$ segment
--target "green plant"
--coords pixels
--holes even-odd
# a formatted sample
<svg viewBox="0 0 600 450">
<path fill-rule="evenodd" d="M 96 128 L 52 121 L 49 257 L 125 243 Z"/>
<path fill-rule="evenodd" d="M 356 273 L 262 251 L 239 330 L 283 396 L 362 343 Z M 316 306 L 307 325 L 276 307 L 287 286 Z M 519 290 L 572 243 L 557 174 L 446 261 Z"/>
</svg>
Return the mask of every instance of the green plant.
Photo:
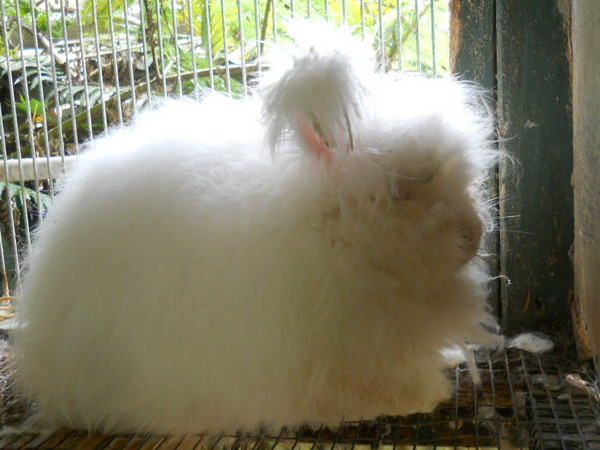
<svg viewBox="0 0 600 450">
<path fill-rule="evenodd" d="M 62 145 L 77 145 L 80 140 L 101 131 L 113 121 L 127 120 L 122 111 L 134 100 L 143 101 L 153 90 L 161 95 L 189 93 L 203 86 L 228 91 L 235 95 L 245 95 L 246 88 L 241 69 L 242 64 L 249 75 L 266 42 L 288 40 L 288 17 L 306 17 L 351 26 L 355 34 L 371 42 L 385 70 L 421 70 L 428 73 L 444 74 L 449 71 L 448 3 L 444 0 L 135 0 L 87 0 L 79 12 L 66 13 L 29 0 L 0 0 L 0 81 L 7 81 L 10 70 L 15 97 L 16 117 L 12 117 L 10 99 L 0 83 L 0 97 L 8 153 L 13 154 L 17 141 L 21 142 L 23 155 L 31 154 L 36 142 L 30 142 L 28 124 L 48 130 L 47 136 L 36 136 L 38 143 L 50 142 L 50 153 L 56 153 Z M 82 56 L 65 61 L 48 43 L 65 33 L 70 37 L 79 36 L 81 45 L 71 51 Z M 19 33 L 38 40 L 38 59 L 27 56 L 20 49 Z M 136 51 L 148 70 L 148 76 L 131 77 L 131 53 Z M 16 12 L 21 16 L 22 30 L 17 30 Z M 434 36 L 438 44 L 435 49 L 430 45 Z M 81 20 L 81 28 L 74 26 Z"/>
</svg>

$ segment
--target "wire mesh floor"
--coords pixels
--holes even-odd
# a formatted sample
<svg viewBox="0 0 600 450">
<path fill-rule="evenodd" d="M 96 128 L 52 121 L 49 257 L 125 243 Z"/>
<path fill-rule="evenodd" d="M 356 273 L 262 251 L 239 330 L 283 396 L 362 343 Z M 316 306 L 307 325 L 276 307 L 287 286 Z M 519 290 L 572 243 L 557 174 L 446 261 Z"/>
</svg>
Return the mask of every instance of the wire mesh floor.
<svg viewBox="0 0 600 450">
<path fill-rule="evenodd" d="M 477 355 L 477 362 L 481 372 L 482 384 L 476 389 L 471 382 L 467 368 L 461 365 L 449 373 L 456 384 L 453 399 L 441 405 L 431 414 L 417 414 L 400 418 L 382 418 L 375 421 L 349 422 L 335 430 L 314 426 L 271 434 L 220 436 L 189 435 L 174 437 L 129 435 L 125 436 L 85 435 L 67 429 L 39 432 L 18 428 L 28 416 L 26 408 L 13 391 L 11 376 L 15 369 L 3 352 L 0 373 L 0 391 L 1 398 L 0 421 L 3 431 L 0 435 L 0 448 L 131 449 L 221 449 L 225 448 L 256 449 L 395 448 L 432 448 L 441 447 L 567 449 L 583 448 L 600 449 L 600 402 L 596 383 L 586 370 L 567 360 L 556 355 L 535 355 L 514 348 L 495 352 L 482 352 Z M 5 351 L 8 344 L 3 340 L 2 345 Z"/>
</svg>

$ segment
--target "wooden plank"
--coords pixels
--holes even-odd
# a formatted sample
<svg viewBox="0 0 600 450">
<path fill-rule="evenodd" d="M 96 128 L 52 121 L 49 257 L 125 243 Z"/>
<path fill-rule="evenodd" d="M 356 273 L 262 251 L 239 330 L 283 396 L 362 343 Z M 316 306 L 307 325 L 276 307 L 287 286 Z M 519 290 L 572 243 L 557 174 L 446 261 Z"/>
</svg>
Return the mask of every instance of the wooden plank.
<svg viewBox="0 0 600 450">
<path fill-rule="evenodd" d="M 49 438 L 54 434 L 54 431 L 46 429 L 47 430 L 42 430 L 37 433 L 33 438 L 24 445 L 23 444 L 22 448 L 28 448 L 26 449 L 34 448 L 38 448 Z M 0 448 L 3 448 L 0 444 Z M 11 447 L 6 447 L 9 448 Z"/>
<path fill-rule="evenodd" d="M 573 97 L 574 119 L 574 177 L 575 209 L 575 250 L 574 254 L 575 268 L 576 304 L 574 311 L 579 352 L 582 357 L 594 357 L 597 371 L 600 367 L 598 356 L 600 352 L 600 176 L 600 129 L 598 121 L 600 116 L 600 79 L 598 75 L 598 64 L 600 57 L 600 2 L 573 2 Z"/>
<path fill-rule="evenodd" d="M 183 436 L 169 436 L 165 438 L 165 439 L 161 444 L 160 448 L 166 450 L 173 450 L 177 449 L 179 445 L 182 441 L 183 440 Z"/>
<path fill-rule="evenodd" d="M 450 24 L 451 49 L 450 53 L 452 73 L 460 79 L 475 82 L 488 92 L 487 99 L 491 108 L 495 108 L 496 98 L 495 94 L 496 80 L 496 40 L 495 17 L 496 11 L 495 0 L 452 0 L 450 4 L 451 19 Z M 495 276 L 500 272 L 499 251 L 500 253 L 498 234 L 493 232 L 482 245 L 483 251 L 489 264 L 489 270 Z M 491 283 L 489 300 L 494 314 L 498 316 L 500 312 L 499 282 L 497 278 Z M 490 179 L 490 188 L 492 192 L 492 197 L 497 197 L 498 187 L 497 178 Z"/>
<path fill-rule="evenodd" d="M 14 434 L 10 433 L 5 435 L 0 438 L 0 448 L 27 448 L 27 444 L 33 440 L 36 436 L 28 433 L 19 433 L 15 432 Z M 31 446 L 28 447 L 31 448 Z"/>
<path fill-rule="evenodd" d="M 192 450 L 198 448 L 202 448 L 203 443 L 205 443 L 206 439 L 203 435 L 186 435 L 182 440 L 177 447 L 177 450 Z M 221 448 L 227 448 L 226 446 Z"/>
<path fill-rule="evenodd" d="M 495 0 L 451 0 L 450 5 L 451 19 L 450 26 L 451 48 L 451 71 L 461 79 L 470 80 L 491 91 L 495 90 L 496 80 Z"/>
<path fill-rule="evenodd" d="M 128 445 L 132 438 L 131 436 L 111 436 L 109 443 L 106 448 L 109 449 L 117 449 L 121 450 L 125 448 Z"/>
<path fill-rule="evenodd" d="M 512 333 L 527 329 L 547 331 L 555 337 L 559 334 L 567 339 L 572 335 L 568 318 L 573 286 L 573 270 L 570 259 L 570 252 L 573 241 L 573 196 L 571 184 L 572 164 L 572 128 L 569 45 L 556 0 L 497 0 L 497 17 L 498 111 L 500 148 L 517 159 L 519 166 L 502 165 L 500 169 L 501 216 L 500 229 L 501 253 L 501 270 L 510 282 L 504 280 L 501 284 L 502 308 L 502 324 L 505 332 Z"/>
<path fill-rule="evenodd" d="M 62 448 L 68 449 L 71 448 L 75 448 L 83 450 L 93 450 L 103 448 L 109 442 L 111 438 L 105 435 L 89 435 L 84 434 L 80 435 L 75 435 L 71 436 L 66 439 L 60 444 Z"/>
<path fill-rule="evenodd" d="M 160 436 L 133 436 L 129 441 L 123 448 L 123 450 L 135 450 L 142 449 L 149 450 L 159 448 L 160 444 L 164 441 L 164 437 Z"/>
<path fill-rule="evenodd" d="M 61 428 L 54 433 L 47 439 L 36 448 L 43 449 L 49 449 L 60 448 L 61 443 L 65 441 L 69 437 L 73 435 L 73 431 L 63 428 Z"/>
<path fill-rule="evenodd" d="M 165 439 L 165 437 L 161 436 L 157 436 L 155 437 L 151 437 L 145 440 L 145 441 L 139 448 L 143 450 L 154 450 L 160 448 L 162 448 L 162 444 Z"/>
</svg>

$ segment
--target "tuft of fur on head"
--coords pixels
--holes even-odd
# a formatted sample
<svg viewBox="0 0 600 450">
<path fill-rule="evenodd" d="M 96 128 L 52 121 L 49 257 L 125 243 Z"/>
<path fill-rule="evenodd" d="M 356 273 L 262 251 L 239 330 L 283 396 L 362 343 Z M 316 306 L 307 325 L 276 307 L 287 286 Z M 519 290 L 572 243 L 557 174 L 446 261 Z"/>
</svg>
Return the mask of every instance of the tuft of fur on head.
<svg viewBox="0 0 600 450">
<path fill-rule="evenodd" d="M 369 67 L 368 60 L 358 57 L 365 54 L 361 44 L 348 39 L 345 33 L 327 26 L 292 22 L 292 35 L 297 37 L 294 46 L 288 46 L 285 53 L 280 52 L 268 59 L 270 70 L 263 79 L 260 90 L 267 144 L 274 152 L 283 149 L 298 137 L 310 152 L 314 151 L 314 145 L 307 141 L 307 133 L 312 131 L 328 151 L 351 151 L 353 147 L 353 130 L 358 122 L 363 119 L 364 104 L 367 100 L 367 92 L 364 83 Z"/>
</svg>

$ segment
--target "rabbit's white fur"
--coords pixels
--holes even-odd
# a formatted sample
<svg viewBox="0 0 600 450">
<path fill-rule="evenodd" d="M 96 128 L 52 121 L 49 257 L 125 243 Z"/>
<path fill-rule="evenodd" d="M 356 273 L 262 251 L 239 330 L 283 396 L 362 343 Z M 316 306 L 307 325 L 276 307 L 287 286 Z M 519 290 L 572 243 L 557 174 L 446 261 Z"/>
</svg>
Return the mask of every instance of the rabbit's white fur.
<svg viewBox="0 0 600 450">
<path fill-rule="evenodd" d="M 484 205 L 482 181 L 495 157 L 488 145 L 490 118 L 473 104 L 474 92 L 458 82 L 367 73 L 342 50 L 313 48 L 295 54 L 291 65 L 262 81 L 261 95 L 241 103 L 211 93 L 202 102 L 170 101 L 139 116 L 132 125 L 89 143 L 75 170 L 68 175 L 32 246 L 19 306 L 21 329 L 15 336 L 20 386 L 37 405 L 41 419 L 81 429 L 170 433 L 231 431 L 312 421 L 326 422 L 428 411 L 449 395 L 443 348 L 494 340 L 485 327 L 493 322 L 486 311 L 486 275 L 473 258 L 490 215 Z M 264 141 L 279 147 L 274 156 Z"/>
</svg>

